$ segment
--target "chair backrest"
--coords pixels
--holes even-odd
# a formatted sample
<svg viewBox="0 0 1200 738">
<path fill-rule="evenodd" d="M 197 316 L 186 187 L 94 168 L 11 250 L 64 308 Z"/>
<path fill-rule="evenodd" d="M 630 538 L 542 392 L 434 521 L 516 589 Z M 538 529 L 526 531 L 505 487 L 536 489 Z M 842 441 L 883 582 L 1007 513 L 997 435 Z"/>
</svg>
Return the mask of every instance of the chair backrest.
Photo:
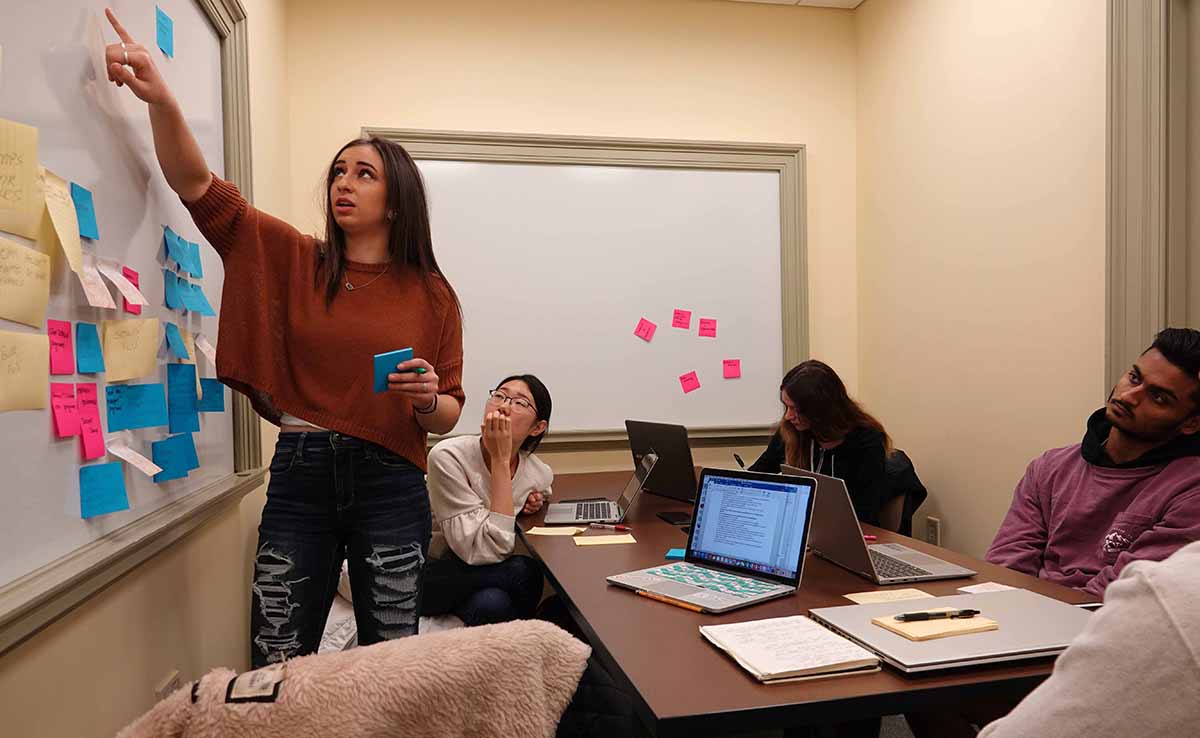
<svg viewBox="0 0 1200 738">
<path fill-rule="evenodd" d="M 880 514 L 881 526 L 904 535 L 911 535 L 913 515 L 927 497 L 927 491 L 917 475 L 911 461 L 904 451 L 896 448 L 886 461 L 886 470 L 890 487 L 890 494 L 881 507 Z"/>
<path fill-rule="evenodd" d="M 907 496 L 903 491 L 899 491 L 899 493 L 894 495 L 889 499 L 885 501 L 879 512 L 880 525 L 888 530 L 899 533 L 903 520 Z"/>
</svg>

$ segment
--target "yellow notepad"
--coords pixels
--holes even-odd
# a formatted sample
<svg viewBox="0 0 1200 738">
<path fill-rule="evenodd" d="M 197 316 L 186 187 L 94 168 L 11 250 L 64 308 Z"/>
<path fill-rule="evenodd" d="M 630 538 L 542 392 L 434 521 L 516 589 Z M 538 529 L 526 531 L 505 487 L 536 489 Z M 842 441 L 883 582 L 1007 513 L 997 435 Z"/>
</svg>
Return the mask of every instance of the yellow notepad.
<svg viewBox="0 0 1200 738">
<path fill-rule="evenodd" d="M 559 536 L 573 536 L 583 532 L 586 528 L 572 526 L 566 527 L 534 527 L 526 531 L 526 535 Z"/>
<path fill-rule="evenodd" d="M 977 615 L 970 618 L 929 620 L 910 622 L 896 620 L 894 615 L 872 618 L 872 623 L 913 641 L 924 641 L 953 636 L 997 630 L 999 626 L 995 620 Z M 931 612 L 951 611 L 959 608 L 938 608 L 927 610 Z"/>
<path fill-rule="evenodd" d="M 573 539 L 576 545 L 583 546 L 637 543 L 632 534 L 627 533 L 622 535 L 605 535 L 576 537 Z"/>
<path fill-rule="evenodd" d="M 884 602 L 932 598 L 935 596 L 915 588 L 904 588 L 906 589 L 883 590 L 846 594 L 844 597 L 858 604 L 872 604 Z"/>
</svg>

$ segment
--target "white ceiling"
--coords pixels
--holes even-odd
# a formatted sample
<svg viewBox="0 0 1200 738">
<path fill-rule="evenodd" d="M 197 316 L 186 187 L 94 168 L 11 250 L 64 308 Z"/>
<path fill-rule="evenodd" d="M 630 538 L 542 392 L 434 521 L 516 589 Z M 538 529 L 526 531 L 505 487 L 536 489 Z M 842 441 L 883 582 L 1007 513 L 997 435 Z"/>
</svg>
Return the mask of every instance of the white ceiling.
<svg viewBox="0 0 1200 738">
<path fill-rule="evenodd" d="M 797 6 L 819 7 L 853 9 L 859 5 L 865 0 L 729 0 L 735 2 L 744 2 L 766 4 Z"/>
</svg>

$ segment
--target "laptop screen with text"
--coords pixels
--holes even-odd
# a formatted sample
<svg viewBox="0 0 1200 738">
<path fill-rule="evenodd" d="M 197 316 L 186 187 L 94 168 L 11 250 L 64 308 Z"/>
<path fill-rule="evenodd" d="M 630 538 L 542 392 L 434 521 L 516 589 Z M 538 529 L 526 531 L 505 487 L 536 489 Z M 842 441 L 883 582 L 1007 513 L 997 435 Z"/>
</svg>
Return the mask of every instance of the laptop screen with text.
<svg viewBox="0 0 1200 738">
<path fill-rule="evenodd" d="M 708 472 L 703 479 L 696 503 L 689 558 L 770 576 L 795 579 L 805 543 L 813 486 L 809 480 L 798 479 L 793 482 L 775 477 L 776 482 Z"/>
</svg>

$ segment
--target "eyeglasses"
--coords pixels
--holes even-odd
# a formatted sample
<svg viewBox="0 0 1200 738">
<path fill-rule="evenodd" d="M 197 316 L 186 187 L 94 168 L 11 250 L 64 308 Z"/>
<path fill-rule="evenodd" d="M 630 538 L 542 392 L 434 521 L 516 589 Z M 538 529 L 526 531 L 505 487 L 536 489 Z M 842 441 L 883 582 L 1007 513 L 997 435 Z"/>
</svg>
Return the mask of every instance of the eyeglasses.
<svg viewBox="0 0 1200 738">
<path fill-rule="evenodd" d="M 499 389 L 489 391 L 489 396 L 491 400 L 502 406 L 506 401 L 525 410 L 536 413 L 536 409 L 531 402 L 523 398 L 510 396 Z"/>
</svg>

